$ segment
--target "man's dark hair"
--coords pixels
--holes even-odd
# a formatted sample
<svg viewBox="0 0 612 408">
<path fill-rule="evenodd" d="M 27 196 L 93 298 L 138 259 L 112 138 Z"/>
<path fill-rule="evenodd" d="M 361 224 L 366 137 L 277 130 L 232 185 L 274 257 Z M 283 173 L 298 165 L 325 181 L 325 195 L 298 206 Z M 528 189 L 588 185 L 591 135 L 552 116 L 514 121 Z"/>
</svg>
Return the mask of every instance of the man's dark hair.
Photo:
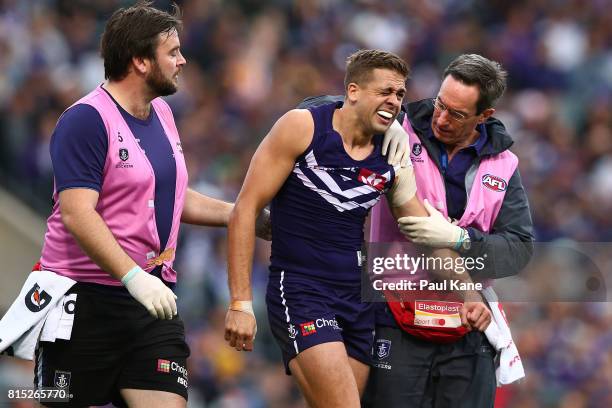
<svg viewBox="0 0 612 408">
<path fill-rule="evenodd" d="M 444 79 L 449 75 L 467 85 L 477 85 L 479 88 L 479 98 L 477 102 L 477 114 L 482 113 L 485 109 L 493 107 L 496 102 L 504 94 L 507 84 L 507 73 L 498 62 L 490 60 L 478 54 L 463 54 L 453 60 L 445 70 L 443 76 Z"/>
<path fill-rule="evenodd" d="M 159 34 L 169 34 L 174 30 L 180 31 L 182 24 L 180 18 L 180 10 L 177 5 L 173 3 L 173 14 L 151 7 L 152 1 L 140 1 L 129 8 L 122 8 L 114 12 L 106 24 L 100 45 L 100 53 L 104 61 L 105 78 L 114 81 L 120 80 L 127 76 L 130 63 L 133 57 L 147 58 L 154 59 Z"/>
<path fill-rule="evenodd" d="M 399 73 L 407 80 L 410 71 L 406 62 L 398 56 L 392 53 L 379 50 L 361 50 L 354 53 L 347 58 L 347 64 L 344 82 L 345 91 L 350 83 L 354 83 L 361 85 L 367 82 L 370 78 L 371 74 L 374 69 L 387 69 L 395 71 Z"/>
</svg>

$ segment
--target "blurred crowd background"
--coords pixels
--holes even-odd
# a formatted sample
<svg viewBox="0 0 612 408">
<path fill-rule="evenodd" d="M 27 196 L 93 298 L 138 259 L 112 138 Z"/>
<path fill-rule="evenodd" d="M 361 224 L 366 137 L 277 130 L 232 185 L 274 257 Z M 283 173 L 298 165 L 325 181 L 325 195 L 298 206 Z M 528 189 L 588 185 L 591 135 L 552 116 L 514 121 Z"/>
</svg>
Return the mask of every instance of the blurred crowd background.
<svg viewBox="0 0 612 408">
<path fill-rule="evenodd" d="M 488 0 L 268 0 L 178 0 L 184 15 L 182 50 L 188 61 L 183 72 L 179 92 L 167 99 L 174 111 L 188 165 L 191 186 L 204 193 L 231 201 L 236 197 L 254 149 L 277 118 L 309 95 L 342 93 L 345 57 L 359 48 L 380 48 L 396 52 L 410 63 L 412 71 L 406 100 L 435 97 L 444 67 L 457 55 L 472 51 L 498 61 L 509 71 L 509 88 L 495 113 L 505 124 L 516 142 L 512 150 L 520 157 L 520 171 L 529 196 L 538 241 L 571 240 L 585 242 L 612 242 L 612 17 L 610 0 L 540 0 L 520 1 Z M 0 183 L 46 218 L 51 210 L 52 174 L 48 145 L 56 120 L 65 108 L 104 80 L 97 46 L 106 19 L 117 8 L 133 2 L 109 0 L 0 0 Z M 192 355 L 188 364 L 192 407 L 296 407 L 304 405 L 290 378 L 283 373 L 279 353 L 267 327 L 263 302 L 269 251 L 268 244 L 258 242 L 254 272 L 254 291 L 259 327 L 255 353 L 237 353 L 223 342 L 223 324 L 228 295 L 226 284 L 226 230 L 184 227 L 180 238 L 178 295 Z M 528 303 L 506 306 L 528 376 L 526 382 L 499 390 L 497 407 L 612 407 L 612 306 L 608 303 Z M 0 385 L 31 384 L 31 366 L 4 357 L 0 361 Z M 156 1 L 158 8 L 169 8 L 169 1 Z"/>
</svg>

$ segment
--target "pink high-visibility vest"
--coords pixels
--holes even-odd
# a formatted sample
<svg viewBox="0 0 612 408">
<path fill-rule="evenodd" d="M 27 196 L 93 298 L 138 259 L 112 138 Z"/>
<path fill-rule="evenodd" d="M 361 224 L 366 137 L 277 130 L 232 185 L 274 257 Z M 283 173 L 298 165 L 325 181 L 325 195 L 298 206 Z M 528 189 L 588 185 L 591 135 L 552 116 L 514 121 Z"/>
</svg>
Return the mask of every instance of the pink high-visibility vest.
<svg viewBox="0 0 612 408">
<path fill-rule="evenodd" d="M 108 148 L 104 168 L 102 185 L 96 209 L 124 251 L 143 269 L 150 271 L 157 265 L 163 265 L 162 276 L 166 281 L 176 282 L 176 272 L 172 269 L 177 241 L 178 231 L 187 188 L 188 176 L 178 133 L 170 107 L 160 98 L 156 98 L 151 103 L 157 114 L 172 148 L 176 166 L 176 187 L 172 225 L 165 252 L 160 254 L 160 244 L 156 226 L 154 202 L 155 182 L 154 170 L 111 97 L 100 86 L 74 104 L 89 104 L 99 112 L 104 124 L 108 139 Z M 54 207 L 47 221 L 47 229 L 40 262 L 42 268 L 73 279 L 77 281 L 119 286 L 121 282 L 113 278 L 93 262 L 81 249 L 62 221 L 59 206 L 59 194 L 54 190 Z"/>
<path fill-rule="evenodd" d="M 518 158 L 511 152 L 507 150 L 496 155 L 483 157 L 479 165 L 467 198 L 466 209 L 457 224 L 462 227 L 473 227 L 485 233 L 489 233 L 501 208 L 509 181 L 518 166 Z M 454 310 L 456 298 L 452 294 L 434 299 L 413 300 L 409 302 L 389 302 L 389 306 L 397 322 L 402 329 L 414 335 L 431 341 L 442 342 L 455 341 L 467 332 L 461 327 L 450 327 L 456 318 L 445 316 L 429 319 L 419 319 L 415 325 L 415 309 L 421 308 L 427 310 L 439 308 L 439 303 L 443 303 Z M 409 136 L 411 156 L 417 187 L 417 196 L 422 202 L 425 198 L 446 217 L 448 216 L 444 180 L 436 164 L 432 161 L 406 117 L 402 125 Z M 406 238 L 400 233 L 397 224 L 386 203 L 381 202 L 374 207 L 371 215 L 370 242 L 406 242 Z"/>
</svg>

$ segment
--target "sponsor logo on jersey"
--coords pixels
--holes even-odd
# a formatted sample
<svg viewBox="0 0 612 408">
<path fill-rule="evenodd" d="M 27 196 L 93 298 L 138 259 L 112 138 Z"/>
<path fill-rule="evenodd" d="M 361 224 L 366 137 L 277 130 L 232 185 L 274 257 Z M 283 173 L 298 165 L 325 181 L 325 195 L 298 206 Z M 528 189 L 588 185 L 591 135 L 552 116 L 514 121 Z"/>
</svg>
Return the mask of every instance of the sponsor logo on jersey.
<svg viewBox="0 0 612 408">
<path fill-rule="evenodd" d="M 35 282 L 31 289 L 26 293 L 24 301 L 26 306 L 30 311 L 35 313 L 40 311 L 44 309 L 50 302 L 53 297 L 43 290 L 40 290 L 40 286 Z"/>
<path fill-rule="evenodd" d="M 301 323 L 300 325 L 302 336 L 308 336 L 316 333 L 315 323 L 314 321 L 310 321 L 310 322 Z"/>
<path fill-rule="evenodd" d="M 368 169 L 362 168 L 359 173 L 358 178 L 359 181 L 372 187 L 380 191 L 384 189 L 387 178 Z"/>
<path fill-rule="evenodd" d="M 502 192 L 506 190 L 507 186 L 507 182 L 503 179 L 497 176 L 489 174 L 485 174 L 482 178 L 482 184 L 491 190 L 498 192 Z"/>
</svg>

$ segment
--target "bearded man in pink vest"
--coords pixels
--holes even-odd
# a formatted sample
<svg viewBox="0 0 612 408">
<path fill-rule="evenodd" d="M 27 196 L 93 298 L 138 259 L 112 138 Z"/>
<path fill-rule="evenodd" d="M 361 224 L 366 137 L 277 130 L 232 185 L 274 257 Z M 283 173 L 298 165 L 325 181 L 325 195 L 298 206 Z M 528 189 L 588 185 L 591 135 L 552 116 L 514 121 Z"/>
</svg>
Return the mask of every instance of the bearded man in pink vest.
<svg viewBox="0 0 612 408">
<path fill-rule="evenodd" d="M 186 365 L 189 349 L 185 341 L 183 322 L 179 318 L 172 288 L 177 280 L 173 265 L 180 223 L 225 227 L 233 205 L 204 196 L 188 188 L 188 178 L 181 144 L 170 106 L 159 97 L 176 93 L 179 75 L 186 61 L 180 52 L 178 8 L 173 15 L 150 7 L 150 3 L 141 2 L 134 6 L 116 11 L 107 23 L 100 43 L 106 81 L 66 110 L 59 119 L 51 141 L 51 152 L 55 180 L 53 212 L 50 216 L 39 268 L 76 281 L 66 295 L 71 297 L 73 304 L 65 303 L 66 313 L 74 316 L 69 340 L 40 341 L 36 353 L 35 386 L 69 389 L 70 402 L 44 402 L 46 406 L 77 407 L 113 403 L 118 406 L 141 407 L 186 407 L 188 376 Z"/>
</svg>

